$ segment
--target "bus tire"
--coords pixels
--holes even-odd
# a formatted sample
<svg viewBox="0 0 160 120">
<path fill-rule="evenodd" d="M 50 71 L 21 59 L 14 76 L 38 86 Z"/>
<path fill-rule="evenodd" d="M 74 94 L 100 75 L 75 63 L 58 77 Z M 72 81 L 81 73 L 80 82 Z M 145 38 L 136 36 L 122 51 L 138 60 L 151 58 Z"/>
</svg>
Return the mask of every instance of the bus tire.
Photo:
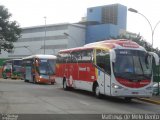
<svg viewBox="0 0 160 120">
<path fill-rule="evenodd" d="M 98 84 L 96 84 L 94 88 L 94 93 L 97 98 L 102 98 L 102 96 L 100 92 L 100 89 Z"/>
<path fill-rule="evenodd" d="M 130 97 L 125 97 L 125 102 L 131 102 L 132 100 L 132 98 Z"/>
<path fill-rule="evenodd" d="M 63 80 L 63 88 L 64 90 L 68 90 L 68 88 L 67 83 L 65 77 Z"/>
</svg>

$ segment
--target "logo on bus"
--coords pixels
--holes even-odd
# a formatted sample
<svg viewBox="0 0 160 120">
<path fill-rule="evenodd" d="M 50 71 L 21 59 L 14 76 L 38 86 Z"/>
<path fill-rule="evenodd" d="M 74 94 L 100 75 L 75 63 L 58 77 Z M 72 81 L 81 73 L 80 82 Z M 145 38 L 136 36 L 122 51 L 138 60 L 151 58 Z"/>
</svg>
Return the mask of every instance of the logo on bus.
<svg viewBox="0 0 160 120">
<path fill-rule="evenodd" d="M 90 68 L 88 67 L 83 67 L 85 68 L 79 67 L 79 71 L 86 71 L 90 72 Z"/>
<path fill-rule="evenodd" d="M 138 46 L 139 45 L 128 43 L 123 43 L 122 46 L 125 47 L 137 48 Z"/>
</svg>

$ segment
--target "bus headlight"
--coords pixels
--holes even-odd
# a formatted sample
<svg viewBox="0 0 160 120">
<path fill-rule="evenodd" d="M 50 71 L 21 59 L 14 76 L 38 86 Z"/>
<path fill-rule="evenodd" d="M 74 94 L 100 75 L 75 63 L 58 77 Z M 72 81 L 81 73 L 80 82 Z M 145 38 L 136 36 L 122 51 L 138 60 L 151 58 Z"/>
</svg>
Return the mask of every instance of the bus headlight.
<svg viewBox="0 0 160 120">
<path fill-rule="evenodd" d="M 119 89 L 121 89 L 124 88 L 120 86 L 113 83 L 112 84 L 112 88 Z"/>
</svg>

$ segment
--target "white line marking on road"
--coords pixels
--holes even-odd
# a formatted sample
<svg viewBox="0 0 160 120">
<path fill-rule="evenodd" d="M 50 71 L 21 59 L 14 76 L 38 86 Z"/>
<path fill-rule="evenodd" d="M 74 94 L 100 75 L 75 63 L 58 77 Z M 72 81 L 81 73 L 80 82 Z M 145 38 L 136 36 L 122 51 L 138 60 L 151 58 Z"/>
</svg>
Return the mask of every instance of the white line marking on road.
<svg viewBox="0 0 160 120">
<path fill-rule="evenodd" d="M 84 101 L 80 100 L 79 102 L 84 105 L 88 105 L 86 106 L 90 105 L 90 104 Z"/>
</svg>

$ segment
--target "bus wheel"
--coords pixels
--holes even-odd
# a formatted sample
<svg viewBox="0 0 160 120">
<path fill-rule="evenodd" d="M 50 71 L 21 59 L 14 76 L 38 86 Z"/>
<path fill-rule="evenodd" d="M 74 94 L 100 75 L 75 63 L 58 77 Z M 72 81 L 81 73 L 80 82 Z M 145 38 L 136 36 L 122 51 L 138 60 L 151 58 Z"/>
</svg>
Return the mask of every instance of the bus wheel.
<svg viewBox="0 0 160 120">
<path fill-rule="evenodd" d="M 130 97 L 125 97 L 125 102 L 131 102 L 132 100 L 132 98 Z"/>
<path fill-rule="evenodd" d="M 49 83 L 52 85 L 53 85 L 56 83 L 54 82 Z"/>
<path fill-rule="evenodd" d="M 98 98 L 101 98 L 102 96 L 100 93 L 100 89 L 98 83 L 95 87 L 94 94 L 95 92 L 95 96 Z"/>
<path fill-rule="evenodd" d="M 64 90 L 68 90 L 68 88 L 66 80 L 64 78 L 63 83 L 63 88 Z"/>
</svg>

